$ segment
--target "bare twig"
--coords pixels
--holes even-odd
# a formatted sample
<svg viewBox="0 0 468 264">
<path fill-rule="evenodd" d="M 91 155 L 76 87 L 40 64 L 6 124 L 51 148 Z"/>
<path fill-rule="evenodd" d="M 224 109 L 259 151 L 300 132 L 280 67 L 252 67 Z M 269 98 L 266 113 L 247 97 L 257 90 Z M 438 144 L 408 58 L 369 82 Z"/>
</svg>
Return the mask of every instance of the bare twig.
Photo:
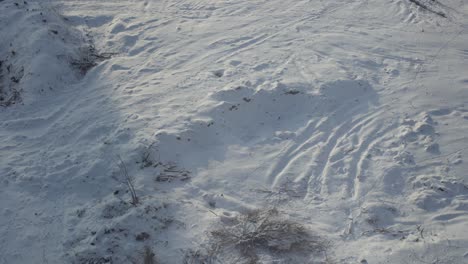
<svg viewBox="0 0 468 264">
<path fill-rule="evenodd" d="M 119 167 L 123 173 L 125 178 L 125 182 L 130 192 L 132 197 L 132 201 L 131 203 L 135 206 L 137 206 L 139 202 L 139 200 L 134 187 L 133 182 L 128 173 L 128 171 L 124 162 L 120 155 L 118 155 L 119 161 L 120 159 Z"/>
</svg>

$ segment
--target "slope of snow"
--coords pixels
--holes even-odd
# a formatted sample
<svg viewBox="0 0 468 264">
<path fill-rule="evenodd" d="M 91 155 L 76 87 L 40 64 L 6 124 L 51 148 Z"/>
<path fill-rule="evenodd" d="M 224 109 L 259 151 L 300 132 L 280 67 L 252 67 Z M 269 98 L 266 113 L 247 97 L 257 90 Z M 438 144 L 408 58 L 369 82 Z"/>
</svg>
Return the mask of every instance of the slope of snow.
<svg viewBox="0 0 468 264">
<path fill-rule="evenodd" d="M 0 0 L 0 95 L 16 103 L 0 108 L 0 209 L 0 263 L 143 263 L 145 252 L 154 252 L 157 263 L 202 263 L 193 252 L 203 253 L 213 241 L 211 232 L 235 225 L 249 211 L 275 207 L 283 219 L 299 223 L 329 246 L 320 252 L 260 251 L 257 263 L 468 263 L 468 166 L 464 160 L 468 152 L 466 133 L 468 126 L 468 28 L 468 3 L 458 0 L 419 0 L 429 11 L 408 0 L 376 1 L 335 0 L 259 1 L 231 0 L 92 1 L 84 0 L 24 1 Z M 219 263 L 243 263 L 234 250 L 219 257 Z M 139 204 L 133 205 L 129 184 L 135 188 Z M 76 67 L 90 60 L 96 64 L 93 68 Z"/>
</svg>

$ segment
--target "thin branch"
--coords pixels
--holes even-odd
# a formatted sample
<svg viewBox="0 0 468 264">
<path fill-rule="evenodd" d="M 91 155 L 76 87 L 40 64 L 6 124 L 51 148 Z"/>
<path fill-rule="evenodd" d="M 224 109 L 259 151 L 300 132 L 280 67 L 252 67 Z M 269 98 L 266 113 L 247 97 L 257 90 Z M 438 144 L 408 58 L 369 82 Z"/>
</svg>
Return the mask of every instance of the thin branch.
<svg viewBox="0 0 468 264">
<path fill-rule="evenodd" d="M 120 161 L 119 167 L 124 174 L 126 183 L 128 188 L 130 192 L 132 197 L 132 201 L 131 203 L 135 206 L 137 206 L 139 202 L 139 200 L 134 187 L 132 180 L 129 175 L 128 172 L 128 171 L 124 162 L 120 155 L 118 155 L 118 157 Z"/>
<path fill-rule="evenodd" d="M 430 8 L 430 7 L 423 3 L 418 0 L 408 0 L 423 9 L 435 14 L 444 18 L 446 18 L 447 17 L 445 13 L 438 11 L 436 11 Z"/>
</svg>

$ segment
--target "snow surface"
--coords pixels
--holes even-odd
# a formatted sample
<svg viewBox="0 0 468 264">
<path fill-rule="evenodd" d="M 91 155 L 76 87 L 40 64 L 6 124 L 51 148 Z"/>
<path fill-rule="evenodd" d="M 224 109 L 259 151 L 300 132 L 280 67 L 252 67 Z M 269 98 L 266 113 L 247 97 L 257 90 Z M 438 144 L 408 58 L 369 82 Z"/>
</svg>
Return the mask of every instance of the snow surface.
<svg viewBox="0 0 468 264">
<path fill-rule="evenodd" d="M 0 263 L 143 263 L 145 248 L 153 252 L 158 263 L 182 263 L 187 254 L 210 244 L 210 233 L 237 216 L 255 209 L 276 207 L 284 217 L 301 224 L 328 242 L 328 251 L 299 257 L 292 253 L 278 259 L 262 253 L 259 263 L 468 263 L 468 143 L 468 2 L 461 0 L 420 0 L 431 12 L 408 0 L 371 1 L 353 0 L 256 0 L 147 0 L 94 1 L 86 0 L 20 1 L 0 0 L 0 95 L 12 103 L 0 107 Z M 77 68 L 75 62 L 91 58 L 98 64 L 87 72 Z M 140 201 L 132 206 L 125 169 Z M 98 60 L 89 53 L 92 47 L 111 58 Z M 223 263 L 241 263 L 235 257 Z"/>
</svg>

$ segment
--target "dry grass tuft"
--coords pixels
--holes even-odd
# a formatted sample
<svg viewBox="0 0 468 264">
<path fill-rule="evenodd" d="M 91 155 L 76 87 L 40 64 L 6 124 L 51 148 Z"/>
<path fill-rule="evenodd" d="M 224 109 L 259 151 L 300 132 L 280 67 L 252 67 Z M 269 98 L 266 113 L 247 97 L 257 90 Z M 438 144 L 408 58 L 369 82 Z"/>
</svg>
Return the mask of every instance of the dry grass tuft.
<svg viewBox="0 0 468 264">
<path fill-rule="evenodd" d="M 281 217 L 280 213 L 275 209 L 257 210 L 241 215 L 234 219 L 233 223 L 211 232 L 211 245 L 210 250 L 203 250 L 210 254 L 203 254 L 197 251 L 196 254 L 192 254 L 192 262 L 184 262 L 197 264 L 206 263 L 260 263 L 261 257 L 266 256 L 273 259 L 286 261 L 290 259 L 309 259 L 313 254 L 324 253 L 326 250 L 326 244 L 323 239 L 307 230 L 302 224 Z M 209 262 L 204 260 L 208 258 Z"/>
<path fill-rule="evenodd" d="M 99 53 L 94 46 L 95 45 L 90 44 L 81 48 L 79 51 L 79 57 L 70 61 L 71 66 L 77 70 L 83 75 L 86 75 L 87 72 L 98 64 L 98 63 L 111 58 L 111 57 L 116 54 L 112 53 Z"/>
</svg>

